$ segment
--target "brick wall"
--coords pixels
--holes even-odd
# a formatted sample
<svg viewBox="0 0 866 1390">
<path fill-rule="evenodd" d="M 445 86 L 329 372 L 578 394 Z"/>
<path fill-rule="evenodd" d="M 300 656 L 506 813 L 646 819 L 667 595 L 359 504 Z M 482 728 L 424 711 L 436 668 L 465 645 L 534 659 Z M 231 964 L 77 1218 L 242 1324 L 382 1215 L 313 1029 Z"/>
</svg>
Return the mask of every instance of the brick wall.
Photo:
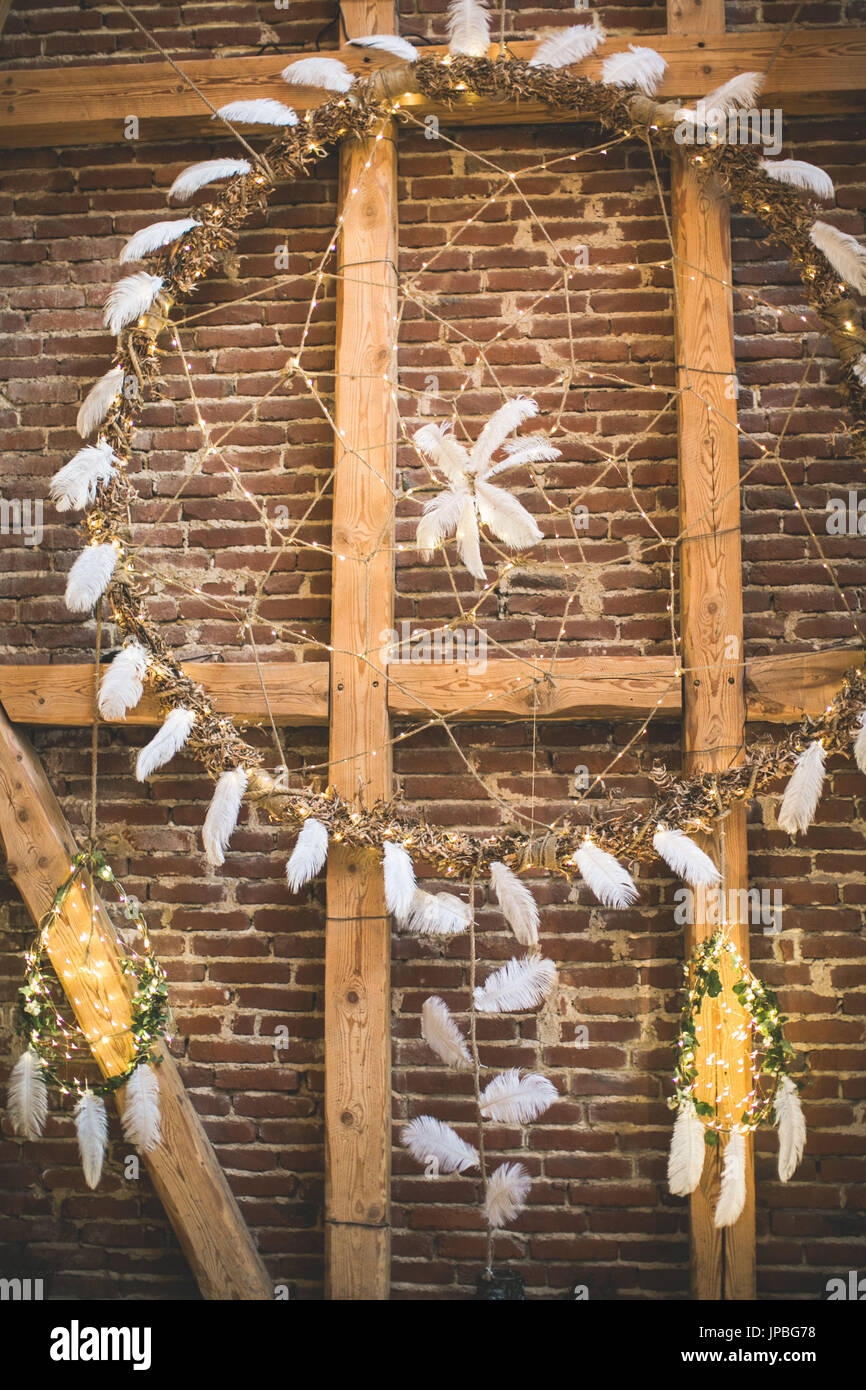
<svg viewBox="0 0 866 1390">
<path fill-rule="evenodd" d="M 547 539 L 492 597 L 487 632 L 514 653 L 552 651 L 567 594 L 556 574 L 562 557 L 574 565 L 565 639 L 571 654 L 668 651 L 667 569 L 617 467 L 598 485 L 599 456 L 628 457 L 636 500 L 664 537 L 676 534 L 674 415 L 669 411 L 645 433 L 674 368 L 666 241 L 648 161 L 638 147 L 613 147 L 560 165 L 561 156 L 599 143 L 593 129 L 453 131 L 463 150 L 408 129 L 401 138 L 401 271 L 411 279 L 436 248 L 448 247 L 418 282 L 442 323 L 407 302 L 401 331 L 400 388 L 405 428 L 443 412 L 469 374 L 462 405 L 471 433 L 497 399 L 461 335 L 489 341 L 515 312 L 550 292 L 488 356 L 505 390 L 534 390 L 546 416 L 560 407 L 552 381 L 572 360 L 561 265 L 582 244 L 590 255 L 568 286 L 580 388 L 569 391 L 561 419 L 563 459 L 546 474 L 557 506 L 585 489 L 590 521 L 577 546 L 526 488 Z M 131 774 L 140 731 L 102 734 L 99 820 L 118 872 L 142 899 L 171 984 L 181 1071 L 273 1276 L 303 1298 L 321 1297 L 323 888 L 291 897 L 282 878 L 288 837 L 245 819 L 224 871 L 208 871 L 198 849 L 209 783 L 182 757 L 141 789 Z M 664 1191 L 670 1115 L 664 1104 L 676 1026 L 683 930 L 673 921 L 671 877 L 651 873 L 632 912 L 603 913 L 583 889 L 539 879 L 544 949 L 560 964 L 559 986 L 537 1017 L 482 1020 L 478 1037 L 489 1064 L 540 1066 L 562 1098 L 529 1132 L 495 1131 L 494 1153 L 521 1158 L 536 1178 L 531 1207 L 496 1249 L 519 1266 L 536 1297 L 567 1297 L 578 1282 L 595 1298 L 688 1296 L 686 1204 Z M 762 799 L 749 816 L 752 883 L 783 894 L 783 934 L 752 936 L 755 965 L 792 1015 L 791 1040 L 812 1050 L 808 1155 L 790 1185 L 774 1182 L 774 1136 L 758 1141 L 759 1294 L 821 1298 L 827 1278 L 864 1265 L 864 782 L 851 763 L 838 759 L 813 832 L 794 848 L 775 826 L 774 798 Z M 0 226 L 6 261 L 1 311 L 5 496 L 43 498 L 50 473 L 73 451 L 76 403 L 108 358 L 100 311 L 124 237 L 165 208 L 164 191 L 180 166 L 218 151 L 206 144 L 122 146 L 12 155 L 0 189 Z M 310 291 L 298 278 L 325 252 L 334 218 L 335 170 L 329 162 L 317 179 L 283 191 L 242 240 L 239 276 L 203 286 L 180 333 L 208 425 L 219 430 L 259 406 L 232 438 L 230 459 L 266 514 L 313 512 L 306 536 L 326 540 L 331 503 L 315 498 L 330 465 L 329 432 L 306 398 L 279 386 L 278 369 L 298 344 Z M 149 1183 L 123 1178 L 124 1146 L 115 1120 L 107 1172 L 96 1194 L 83 1186 L 69 1114 L 58 1111 L 38 1144 L 0 1137 L 3 1272 L 43 1274 L 50 1297 L 197 1297 L 195 1287 Z M 226 603 L 243 611 L 270 561 L 257 511 L 209 464 L 173 499 L 198 439 L 180 362 L 166 359 L 168 400 L 148 409 L 138 441 L 136 539 L 162 583 L 149 604 L 184 657 L 252 656 Z M 839 431 L 844 421 L 826 343 L 802 332 L 800 294 L 783 261 L 739 218 L 734 223 L 741 426 L 766 444 L 780 431 L 813 348 L 816 360 L 786 428 L 783 458 L 816 529 L 824 535 L 825 501 L 855 485 L 862 470 Z M 574 768 L 601 771 L 634 728 L 601 723 L 576 726 L 462 726 L 456 747 L 434 730 L 397 745 L 396 774 L 407 798 L 440 823 L 478 829 L 499 823 L 500 811 L 466 766 L 467 759 L 498 797 L 525 812 L 532 792 L 552 817 L 572 807 Z M 769 653 L 850 640 L 852 634 L 783 485 L 744 439 L 744 572 L 748 652 Z M 484 1248 L 474 1180 L 443 1178 L 431 1185 L 397 1146 L 394 1161 L 394 1298 L 468 1296 Z M 463 1125 L 472 1119 L 470 1088 L 435 1064 L 419 1038 L 419 1006 L 435 990 L 459 1009 L 469 983 L 465 940 L 440 949 L 394 938 L 394 1125 L 425 1110 Z M 61 593 L 77 544 L 74 528 L 47 505 L 41 546 L 2 536 L 3 660 L 83 660 L 92 649 L 93 626 L 68 622 Z M 327 559 L 304 550 L 280 564 L 268 581 L 255 637 L 265 658 L 312 657 L 329 624 Z M 787 122 L 785 154 L 815 159 L 835 177 L 846 230 L 862 234 L 864 131 L 848 118 Z M 90 763 L 87 731 L 38 729 L 33 740 L 72 823 L 87 825 Z M 398 617 L 431 626 L 458 613 L 446 574 L 398 554 Z M 656 725 L 594 806 L 648 796 L 653 760 L 677 766 L 679 729 Z M 8 881 L 3 882 L 0 980 L 6 1025 L 31 924 Z M 328 284 L 313 321 L 309 364 L 329 401 L 334 292 Z M 846 592 L 861 609 L 863 538 L 824 538 Z M 512 189 L 448 245 L 497 178 L 488 162 L 516 173 L 550 239 Z M 511 954 L 510 943 L 478 888 L 481 971 Z M 324 731 L 285 731 L 290 767 L 312 767 L 327 756 Z M 262 300 L 247 297 L 273 284 L 275 247 L 290 242 L 288 282 Z M 409 544 L 419 507 L 401 502 L 398 540 Z M 767 6 L 738 8 L 744 23 L 788 18 Z M 179 23 L 200 36 L 215 18 L 181 9 Z M 423 480 L 407 450 L 399 455 L 404 488 Z M 584 379 L 587 372 L 625 377 L 628 390 Z M 309 6 L 309 33 L 328 16 Z M 626 6 L 607 22 L 630 26 Z"/>
</svg>

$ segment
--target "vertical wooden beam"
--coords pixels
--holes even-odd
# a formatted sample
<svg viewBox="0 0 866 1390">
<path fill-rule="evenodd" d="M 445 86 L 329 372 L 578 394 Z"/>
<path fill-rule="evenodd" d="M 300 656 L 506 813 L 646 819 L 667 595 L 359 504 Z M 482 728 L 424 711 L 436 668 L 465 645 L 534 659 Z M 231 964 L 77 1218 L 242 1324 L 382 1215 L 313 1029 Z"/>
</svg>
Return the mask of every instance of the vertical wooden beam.
<svg viewBox="0 0 866 1390">
<path fill-rule="evenodd" d="M 741 759 L 745 722 L 739 472 L 733 334 L 729 208 L 719 193 L 700 185 L 687 146 L 673 161 L 672 179 L 678 335 L 679 433 L 682 634 L 684 677 L 683 752 L 687 771 L 724 768 Z M 693 1296 L 698 1299 L 752 1299 L 755 1295 L 755 1214 L 752 1137 L 747 1140 L 747 1200 L 737 1224 L 721 1233 L 712 1224 L 724 1151 L 710 1151 L 701 1184 L 691 1200 L 691 1271 Z M 714 839 L 714 858 L 724 869 L 724 898 L 748 886 L 745 807 L 735 807 Z M 670 33 L 719 34 L 725 29 L 724 0 L 668 0 L 668 28 Z M 687 935 L 687 952 L 712 931 L 699 895 L 693 924 Z M 734 921 L 730 933 L 745 961 L 749 953 L 748 923 Z"/>
<path fill-rule="evenodd" d="M 383 632 L 393 625 L 393 501 L 397 423 L 393 384 L 397 302 L 397 203 L 395 130 L 389 125 L 380 139 L 347 142 L 341 150 L 339 272 L 337 314 L 335 483 L 332 537 L 335 556 L 333 591 L 331 690 L 331 782 L 344 796 L 370 803 L 393 792 L 386 672 L 376 664 Z M 325 1010 L 326 1243 L 329 1297 L 338 1300 L 387 1300 L 390 1288 L 390 1169 L 391 1129 L 390 926 L 384 899 L 381 863 L 333 848 L 328 863 Z M 345 0 L 342 7 L 349 37 L 394 32 L 393 4 Z"/>
</svg>

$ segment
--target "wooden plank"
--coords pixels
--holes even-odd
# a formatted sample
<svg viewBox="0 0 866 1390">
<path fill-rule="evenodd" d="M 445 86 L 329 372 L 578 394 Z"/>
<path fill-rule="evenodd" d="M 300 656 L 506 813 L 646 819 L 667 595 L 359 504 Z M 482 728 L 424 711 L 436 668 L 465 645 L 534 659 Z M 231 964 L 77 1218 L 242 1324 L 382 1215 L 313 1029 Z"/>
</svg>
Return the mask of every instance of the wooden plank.
<svg viewBox="0 0 866 1390">
<path fill-rule="evenodd" d="M 846 672 L 863 665 L 863 653 L 852 648 L 819 652 L 798 653 L 776 657 L 754 658 L 746 663 L 745 686 L 748 720 L 789 723 L 800 721 L 805 715 L 813 716 L 823 713 L 836 694 Z"/>
<path fill-rule="evenodd" d="M 212 117 L 194 91 L 163 60 L 12 69 L 0 74 L 0 146 L 15 148 L 119 142 L 126 116 L 137 115 L 143 139 L 216 132 Z M 792 31 L 773 65 L 763 103 L 783 103 L 785 111 L 863 109 L 863 74 L 866 69 L 866 28 L 851 27 Z M 658 98 L 700 96 L 742 70 L 761 70 L 769 64 L 782 30 L 766 29 L 726 35 L 710 34 L 696 42 L 690 34 L 649 35 L 646 40 L 669 62 Z M 310 56 L 306 53 L 184 60 L 183 69 L 216 108 L 232 99 L 267 96 L 290 101 L 303 112 L 326 98 L 321 92 L 287 87 L 278 74 L 293 57 Z M 510 104 L 468 99 L 452 111 L 412 96 L 407 102 L 418 116 L 435 113 L 452 125 L 500 123 L 547 123 L 564 119 L 540 103 Z M 609 36 L 603 50 L 585 62 L 580 70 L 597 79 L 603 58 L 626 48 L 635 35 Z M 355 72 L 369 72 L 388 60 L 344 47 L 334 54 Z M 537 44 L 532 40 L 508 45 L 516 57 L 530 56 Z M 443 54 L 445 49 L 432 47 L 423 52 Z"/>
<path fill-rule="evenodd" d="M 381 139 L 346 142 L 341 149 L 339 269 L 351 273 L 338 281 L 337 317 L 333 549 L 347 558 L 333 569 L 330 780 L 342 794 L 370 802 L 393 792 L 386 672 L 375 664 L 383 633 L 393 627 L 393 495 L 398 428 L 394 389 L 397 298 L 397 166 L 394 128 L 388 125 Z M 386 911 L 380 862 L 333 848 L 328 858 L 325 1005 L 326 1247 L 329 1298 L 337 1300 L 385 1300 L 390 1292 L 391 1024 L 390 1011 L 390 921 Z M 394 32 L 393 4 L 349 0 L 342 8 L 349 35 Z"/>
<path fill-rule="evenodd" d="M 92 724 L 94 713 L 93 667 L 86 664 L 0 665 L 0 700 L 11 720 L 28 724 L 74 727 Z M 274 718 L 278 724 L 299 726 L 327 724 L 329 669 L 327 662 L 301 663 L 261 663 L 264 681 Z M 267 723 L 267 704 L 257 669 L 253 662 L 184 664 L 183 671 L 203 687 L 219 714 L 231 717 L 240 723 Z M 104 722 L 131 725 L 159 725 L 164 718 L 157 697 L 147 691 L 137 707 L 122 720 Z"/>
<path fill-rule="evenodd" d="M 272 1297 L 272 1285 L 171 1055 L 161 1046 L 157 1074 L 160 1088 L 163 1141 L 143 1159 L 205 1299 L 266 1301 Z M 69 873 L 76 846 L 67 823 L 34 751 L 0 709 L 0 834 L 7 856 L 9 872 L 35 922 L 40 922 Z M 128 1035 L 112 1036 L 118 1030 L 106 1021 L 106 1009 L 121 1031 L 129 1026 L 130 1002 L 113 926 L 102 904 L 96 900 L 97 933 L 91 933 L 91 909 L 85 889 L 77 885 L 69 893 L 62 916 L 53 928 L 47 950 L 61 982 L 70 971 L 76 987 L 66 992 L 79 1023 L 93 1041 L 93 1053 L 106 1077 L 124 1070 L 132 1054 Z M 115 1095 L 120 1112 L 124 1108 L 123 1088 Z"/>
<path fill-rule="evenodd" d="M 727 385 L 735 379 L 729 208 L 717 191 L 701 186 L 687 151 L 672 160 L 672 201 L 674 231 L 678 382 L 681 389 L 678 417 L 680 530 L 682 534 L 680 578 L 684 697 L 683 743 L 685 770 L 724 768 L 741 760 L 745 726 L 739 467 L 735 401 Z M 713 1224 L 723 1153 L 721 1146 L 707 1156 L 700 1186 L 690 1199 L 691 1287 L 696 1299 L 751 1299 L 755 1297 L 755 1209 L 753 1141 L 747 1137 L 747 1195 L 744 1211 L 734 1226 L 719 1232 Z M 711 853 L 723 872 L 724 896 L 748 886 L 745 806 L 736 806 L 712 838 Z M 715 43 L 725 24 L 724 0 L 668 0 L 668 28 L 701 49 Z M 695 920 L 686 933 L 686 953 L 715 929 L 700 892 L 695 899 Z M 738 921 L 730 925 L 730 935 L 746 962 L 750 956 L 748 924 Z M 747 1046 L 731 1044 L 723 1050 L 732 1075 L 748 1058 Z"/>
</svg>

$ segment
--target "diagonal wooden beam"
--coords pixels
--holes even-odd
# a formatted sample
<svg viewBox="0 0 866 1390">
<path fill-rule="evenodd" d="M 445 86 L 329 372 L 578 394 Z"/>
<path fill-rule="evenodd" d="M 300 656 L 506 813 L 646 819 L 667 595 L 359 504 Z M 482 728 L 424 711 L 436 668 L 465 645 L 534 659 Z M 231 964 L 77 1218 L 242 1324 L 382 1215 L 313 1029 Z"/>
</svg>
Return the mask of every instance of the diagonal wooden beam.
<svg viewBox="0 0 866 1390">
<path fill-rule="evenodd" d="M 216 1300 L 271 1300 L 272 1285 L 214 1152 L 170 1054 L 162 1045 L 157 1073 L 160 1091 L 162 1142 L 143 1159 L 204 1297 Z M 0 708 L 0 835 L 8 861 L 7 868 L 36 924 L 40 922 L 68 874 L 77 846 L 36 754 Z M 91 932 L 91 908 L 86 891 L 75 884 L 52 931 L 47 950 L 61 983 L 70 969 L 76 986 L 66 997 L 87 1036 L 104 1035 L 93 1043 L 93 1054 L 105 1077 L 124 1071 L 131 1056 L 128 1032 L 130 999 L 112 922 L 98 898 L 94 901 L 98 932 Z M 121 1027 L 104 1036 L 105 1018 L 101 1005 Z M 115 1094 L 119 1111 L 124 1111 L 123 1087 Z"/>
</svg>

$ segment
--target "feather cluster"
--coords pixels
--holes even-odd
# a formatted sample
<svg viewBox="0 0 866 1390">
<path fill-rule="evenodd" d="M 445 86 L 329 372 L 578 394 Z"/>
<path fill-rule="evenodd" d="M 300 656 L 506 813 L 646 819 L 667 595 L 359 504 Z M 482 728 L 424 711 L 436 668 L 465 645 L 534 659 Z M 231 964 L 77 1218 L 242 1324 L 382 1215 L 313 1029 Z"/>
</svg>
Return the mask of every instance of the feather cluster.
<svg viewBox="0 0 866 1390">
<path fill-rule="evenodd" d="M 242 100 L 226 104 L 219 109 L 216 115 L 229 123 L 282 126 L 295 126 L 298 122 L 297 114 L 293 109 L 271 98 L 257 98 L 259 99 Z"/>
<path fill-rule="evenodd" d="M 491 865 L 491 887 L 505 918 L 517 939 L 523 946 L 532 947 L 538 944 L 539 912 L 532 893 L 504 863 L 494 861 Z"/>
<path fill-rule="evenodd" d="M 607 58 L 602 65 L 602 83 L 619 88 L 636 87 L 649 97 L 654 96 L 667 68 L 667 63 L 658 52 L 649 48 L 629 44 L 628 52 L 614 54 Z"/>
<path fill-rule="evenodd" d="M 706 1153 L 705 1128 L 691 1103 L 683 1102 L 679 1108 L 672 1135 L 667 1171 L 669 1191 L 674 1195 L 685 1196 L 696 1190 L 701 1178 Z"/>
<path fill-rule="evenodd" d="M 485 1213 L 488 1224 L 494 1228 L 501 1228 L 516 1218 L 524 1208 L 531 1188 L 531 1179 L 522 1165 L 518 1163 L 503 1163 L 491 1175 L 486 1186 L 485 1199 Z"/>
<path fill-rule="evenodd" d="M 160 1092 L 156 1069 L 146 1064 L 138 1066 L 124 1086 L 123 1097 L 122 1127 L 125 1138 L 142 1153 L 149 1153 L 160 1141 Z"/>
<path fill-rule="evenodd" d="M 142 646 L 133 641 L 124 646 L 109 665 L 101 682 L 98 698 L 99 715 L 106 720 L 119 720 L 125 718 L 127 712 L 138 704 L 143 693 L 143 684 L 149 655 Z"/>
<path fill-rule="evenodd" d="M 721 874 L 709 856 L 681 830 L 660 828 L 653 837 L 653 845 L 657 853 L 669 866 L 673 871 L 692 887 L 715 884 L 721 882 Z"/>
<path fill-rule="evenodd" d="M 578 64 L 591 54 L 605 40 L 605 32 L 599 23 L 572 26 L 551 35 L 539 45 L 529 63 L 531 67 L 545 66 L 557 69 Z"/>
<path fill-rule="evenodd" d="M 469 1070 L 472 1066 L 472 1058 L 465 1040 L 459 1028 L 443 1000 L 437 996 L 431 996 L 423 1003 L 421 1021 L 421 1031 L 423 1039 L 443 1062 L 459 1071 Z"/>
<path fill-rule="evenodd" d="M 75 1107 L 74 1113 L 79 1149 L 85 1181 L 91 1189 L 95 1189 L 100 1181 L 107 1142 L 107 1117 L 104 1101 L 87 1088 L 81 1096 Z"/>
<path fill-rule="evenodd" d="M 71 460 L 55 473 L 50 484 L 50 496 L 59 511 L 81 510 L 94 502 L 99 487 L 108 483 L 115 473 L 115 464 L 119 462 L 108 443 L 100 439 L 95 445 L 87 445 L 80 449 Z"/>
<path fill-rule="evenodd" d="M 386 841 L 383 848 L 385 897 L 388 912 L 392 914 L 400 925 L 404 925 L 409 918 L 412 909 L 416 886 L 415 874 L 410 856 L 402 846 L 390 841 Z"/>
<path fill-rule="evenodd" d="M 77 417 L 76 427 L 81 438 L 87 438 L 104 420 L 124 385 L 124 367 L 119 364 L 110 369 L 93 386 L 80 406 Z"/>
<path fill-rule="evenodd" d="M 315 877 L 323 868 L 327 859 L 329 840 L 327 828 L 314 817 L 309 817 L 304 822 L 286 867 L 286 875 L 289 888 L 294 893 Z"/>
<path fill-rule="evenodd" d="M 789 1076 L 784 1075 L 780 1080 L 774 1101 L 774 1118 L 778 1127 L 779 1141 L 778 1171 L 780 1180 L 785 1182 L 790 1179 L 801 1161 L 806 1141 L 806 1126 L 797 1086 Z"/>
<path fill-rule="evenodd" d="M 33 1139 L 42 1135 L 48 1111 L 48 1093 L 44 1078 L 41 1060 L 35 1050 L 28 1047 L 20 1056 L 13 1069 L 9 1080 L 7 1106 L 10 1119 L 14 1132 L 27 1139 Z"/>
<path fill-rule="evenodd" d="M 816 740 L 798 755 L 794 770 L 787 785 L 777 817 L 779 826 L 791 835 L 803 832 L 812 824 L 823 789 L 825 774 L 825 751 L 820 740 Z"/>
<path fill-rule="evenodd" d="M 434 894 L 415 888 L 408 916 L 400 923 L 409 933 L 419 936 L 453 936 L 466 930 L 472 921 L 471 907 L 455 895 L 445 892 Z"/>
<path fill-rule="evenodd" d="M 192 729 L 195 718 L 195 712 L 179 706 L 171 710 L 160 728 L 154 736 L 139 752 L 136 765 L 136 778 L 140 781 L 146 780 L 155 770 L 164 765 L 183 747 Z"/>
<path fill-rule="evenodd" d="M 547 1078 L 533 1073 L 521 1076 L 519 1069 L 511 1069 L 493 1078 L 481 1094 L 479 1103 L 482 1115 L 492 1120 L 508 1124 L 522 1124 L 530 1122 L 545 1112 L 558 1097 L 558 1090 Z"/>
<path fill-rule="evenodd" d="M 482 57 L 486 56 L 490 43 L 490 16 L 484 0 L 450 0 L 447 22 L 449 42 L 449 53 L 454 56 L 460 55 Z"/>
<path fill-rule="evenodd" d="M 114 286 L 107 297 L 104 312 L 104 324 L 112 334 L 118 334 L 126 327 L 148 312 L 160 294 L 164 283 L 162 278 L 140 271 L 122 279 Z"/>
<path fill-rule="evenodd" d="M 534 954 L 529 954 L 522 959 L 512 958 L 502 967 L 489 975 L 483 986 L 476 987 L 474 993 L 475 1008 L 480 1012 L 516 1012 L 530 1009 L 541 1003 L 554 987 L 557 978 L 554 962 Z"/>
<path fill-rule="evenodd" d="M 734 1130 L 729 1136 L 725 1147 L 720 1192 L 715 1212 L 714 1221 L 716 1228 L 728 1227 L 736 1223 L 743 1210 L 746 1198 L 746 1143 L 744 1133 Z"/>
<path fill-rule="evenodd" d="M 389 35 L 376 35 L 356 38 L 349 41 L 349 47 L 361 47 L 388 53 L 407 62 L 415 62 L 419 51 L 405 39 L 397 35 Z"/>
<path fill-rule="evenodd" d="M 180 238 L 187 232 L 202 224 L 194 219 L 187 218 L 174 221 L 159 221 L 139 230 L 129 239 L 121 251 L 119 258 L 121 263 L 140 260 Z"/>
<path fill-rule="evenodd" d="M 419 1162 L 425 1164 L 435 1158 L 439 1172 L 462 1172 L 479 1165 L 478 1151 L 472 1146 L 463 1141 L 452 1127 L 427 1114 L 413 1120 L 401 1131 L 401 1142 Z"/>
<path fill-rule="evenodd" d="M 176 177 L 169 190 L 169 197 L 173 197 L 179 201 L 186 201 L 199 189 L 220 180 L 250 173 L 252 167 L 248 160 L 241 159 L 213 159 L 199 162 L 187 167 Z"/>
<path fill-rule="evenodd" d="M 849 284 L 861 293 L 866 293 L 866 248 L 852 236 L 839 230 L 822 221 L 815 221 L 810 230 L 810 240 L 822 253 L 841 279 Z"/>
<path fill-rule="evenodd" d="M 342 93 L 348 92 L 355 80 L 354 74 L 339 60 L 320 57 L 312 57 L 291 62 L 281 73 L 282 79 L 289 84 Z"/>
<path fill-rule="evenodd" d="M 248 783 L 248 775 L 244 768 L 239 767 L 223 772 L 219 778 L 207 812 L 203 828 L 203 841 L 207 862 L 214 867 L 222 866 L 225 861 L 225 853 L 236 825 Z"/>
<path fill-rule="evenodd" d="M 859 770 L 866 775 L 866 710 L 864 710 L 860 716 L 854 740 L 854 754 Z"/>
<path fill-rule="evenodd" d="M 831 178 L 823 169 L 805 161 L 791 159 L 773 160 L 764 158 L 759 161 L 759 166 L 767 175 L 775 180 L 811 193 L 819 199 L 832 200 L 835 195 L 835 189 Z"/>
<path fill-rule="evenodd" d="M 118 558 L 118 551 L 110 542 L 86 547 L 74 562 L 68 576 L 65 594 L 65 602 L 70 611 L 77 613 L 89 612 L 103 595 L 111 580 Z"/>
<path fill-rule="evenodd" d="M 599 847 L 587 836 L 573 856 L 573 861 L 593 895 L 605 906 L 611 908 L 627 908 L 639 897 L 638 890 L 630 874 L 615 857 Z"/>
</svg>

